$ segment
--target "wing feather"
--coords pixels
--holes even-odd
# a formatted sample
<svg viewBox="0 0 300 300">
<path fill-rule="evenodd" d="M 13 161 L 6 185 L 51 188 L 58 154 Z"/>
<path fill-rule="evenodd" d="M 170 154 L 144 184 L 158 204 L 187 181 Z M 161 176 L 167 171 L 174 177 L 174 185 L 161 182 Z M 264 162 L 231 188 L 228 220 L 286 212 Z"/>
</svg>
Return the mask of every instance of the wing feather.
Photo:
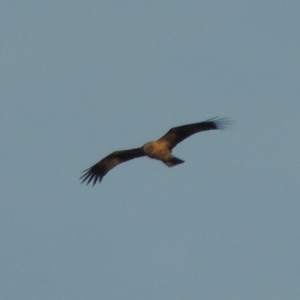
<svg viewBox="0 0 300 300">
<path fill-rule="evenodd" d="M 159 141 L 165 142 L 170 150 L 174 148 L 177 144 L 183 141 L 183 140 L 196 133 L 209 130 L 222 129 L 224 129 L 228 127 L 231 123 L 230 119 L 226 118 L 221 118 L 215 117 L 202 122 L 189 124 L 181 126 L 171 128 L 167 133 L 158 140 Z"/>
<path fill-rule="evenodd" d="M 112 169 L 116 166 L 124 162 L 140 157 L 145 156 L 145 154 L 142 148 L 135 148 L 133 149 L 116 151 L 110 154 L 97 163 L 91 167 L 83 171 L 85 173 L 79 178 L 82 179 L 82 183 L 86 181 L 88 185 L 91 181 L 92 182 L 94 186 L 97 182 L 97 181 L 101 182 L 103 177 Z"/>
</svg>

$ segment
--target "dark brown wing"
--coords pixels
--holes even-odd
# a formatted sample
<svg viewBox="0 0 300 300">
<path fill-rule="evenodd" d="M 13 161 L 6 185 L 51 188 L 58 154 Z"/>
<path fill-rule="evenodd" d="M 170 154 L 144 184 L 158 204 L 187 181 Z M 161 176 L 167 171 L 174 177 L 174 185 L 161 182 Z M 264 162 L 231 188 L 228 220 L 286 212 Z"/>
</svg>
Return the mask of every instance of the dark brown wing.
<svg viewBox="0 0 300 300">
<path fill-rule="evenodd" d="M 199 123 L 195 123 L 176 127 L 170 129 L 165 135 L 161 137 L 158 141 L 161 141 L 166 142 L 170 150 L 185 139 L 194 134 L 199 132 L 204 131 L 216 129 L 224 129 L 228 127 L 231 123 L 230 119 L 226 118 L 220 118 L 216 117 Z"/>
<path fill-rule="evenodd" d="M 95 185 L 97 181 L 101 182 L 102 178 L 112 169 L 119 164 L 120 164 L 129 160 L 140 157 L 145 156 L 145 154 L 142 148 L 135 148 L 133 149 L 117 151 L 116 151 L 110 154 L 94 165 L 88 169 L 85 170 L 83 175 L 79 178 L 82 179 L 82 183 L 86 181 L 88 185 L 91 181 L 93 181 L 93 185 Z"/>
</svg>

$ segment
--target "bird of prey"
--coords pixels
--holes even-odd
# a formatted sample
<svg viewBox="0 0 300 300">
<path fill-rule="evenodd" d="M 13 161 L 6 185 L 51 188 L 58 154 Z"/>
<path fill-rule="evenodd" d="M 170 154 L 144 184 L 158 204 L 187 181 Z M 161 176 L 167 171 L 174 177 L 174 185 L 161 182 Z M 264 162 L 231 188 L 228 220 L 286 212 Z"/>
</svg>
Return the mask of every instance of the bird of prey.
<svg viewBox="0 0 300 300">
<path fill-rule="evenodd" d="M 190 136 L 196 133 L 209 130 L 224 129 L 230 125 L 230 120 L 227 118 L 218 118 L 216 117 L 202 122 L 189 124 L 171 128 L 167 133 L 157 140 L 146 143 L 142 147 L 125 150 L 121 150 L 113 152 L 91 167 L 85 170 L 83 175 L 80 178 L 83 184 L 86 180 L 88 185 L 91 181 L 95 185 L 97 181 L 101 182 L 103 178 L 111 169 L 124 162 L 140 157 L 147 156 L 150 158 L 160 160 L 169 167 L 175 166 L 184 162 L 184 161 L 172 155 L 172 149 L 179 143 Z"/>
</svg>

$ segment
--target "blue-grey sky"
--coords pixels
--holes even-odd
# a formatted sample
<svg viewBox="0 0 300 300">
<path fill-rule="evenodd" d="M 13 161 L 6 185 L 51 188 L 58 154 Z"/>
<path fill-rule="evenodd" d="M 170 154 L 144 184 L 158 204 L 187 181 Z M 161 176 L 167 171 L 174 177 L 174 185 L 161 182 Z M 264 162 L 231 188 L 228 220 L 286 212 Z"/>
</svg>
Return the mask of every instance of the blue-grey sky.
<svg viewBox="0 0 300 300">
<path fill-rule="evenodd" d="M 2 1 L 0 13 L 1 136 L 0 285 L 1 300 L 93 299 L 229 299 L 298 300 L 300 293 L 300 189 L 299 181 L 300 117 L 300 1 L 210 1 Z M 229 130 L 203 132 L 186 140 L 174 149 L 174 154 L 185 160 L 184 164 L 171 168 L 147 158 L 137 159 L 114 168 L 96 187 L 81 185 L 79 179 L 81 172 L 114 150 L 137 147 L 164 134 L 170 127 L 204 120 L 215 116 L 230 117 L 234 122 Z"/>
</svg>

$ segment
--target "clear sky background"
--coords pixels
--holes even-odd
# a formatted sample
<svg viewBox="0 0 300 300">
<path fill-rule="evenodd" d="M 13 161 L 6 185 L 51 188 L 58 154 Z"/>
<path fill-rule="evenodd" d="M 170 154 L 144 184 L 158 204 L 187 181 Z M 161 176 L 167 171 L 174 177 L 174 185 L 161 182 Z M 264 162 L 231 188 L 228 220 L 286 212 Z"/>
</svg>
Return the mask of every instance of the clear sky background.
<svg viewBox="0 0 300 300">
<path fill-rule="evenodd" d="M 0 283 L 1 299 L 11 300 L 72 299 L 227 299 L 298 300 L 300 296 L 300 133 L 300 1 L 105 1 L 2 1 L 0 13 L 1 138 Z M 208 131 L 189 138 L 174 149 L 174 154 L 185 160 L 184 164 L 171 168 L 147 158 L 137 159 L 116 167 L 95 187 L 80 184 L 81 172 L 114 150 L 137 147 L 164 134 L 170 127 L 205 120 L 214 116 L 229 117 L 234 121 L 232 127 L 224 131 Z"/>
</svg>

